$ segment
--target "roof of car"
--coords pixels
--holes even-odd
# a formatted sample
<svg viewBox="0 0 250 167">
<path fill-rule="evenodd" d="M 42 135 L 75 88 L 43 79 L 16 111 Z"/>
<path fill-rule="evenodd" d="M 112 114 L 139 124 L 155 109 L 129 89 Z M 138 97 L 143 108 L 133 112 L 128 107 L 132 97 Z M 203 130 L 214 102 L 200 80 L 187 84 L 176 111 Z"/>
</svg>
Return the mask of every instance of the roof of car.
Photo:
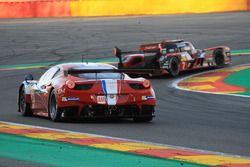
<svg viewBox="0 0 250 167">
<path fill-rule="evenodd" d="M 176 39 L 178 40 L 167 40 L 161 41 L 164 43 L 175 43 L 184 42 L 184 40 L 180 39 Z"/>
<path fill-rule="evenodd" d="M 185 41 L 181 39 L 176 39 L 178 40 L 164 40 L 160 42 L 150 43 L 148 43 L 140 45 L 140 50 L 145 50 L 143 51 L 148 50 L 155 50 L 159 49 L 160 46 L 158 45 L 161 44 L 163 48 L 164 47 L 171 45 L 174 45 L 180 43 L 185 42 Z"/>
<path fill-rule="evenodd" d="M 157 45 L 161 43 L 176 43 L 183 42 L 185 41 L 181 39 L 177 39 L 175 40 L 164 40 L 160 42 L 147 43 L 140 45 L 142 46 L 155 45 Z"/>
</svg>

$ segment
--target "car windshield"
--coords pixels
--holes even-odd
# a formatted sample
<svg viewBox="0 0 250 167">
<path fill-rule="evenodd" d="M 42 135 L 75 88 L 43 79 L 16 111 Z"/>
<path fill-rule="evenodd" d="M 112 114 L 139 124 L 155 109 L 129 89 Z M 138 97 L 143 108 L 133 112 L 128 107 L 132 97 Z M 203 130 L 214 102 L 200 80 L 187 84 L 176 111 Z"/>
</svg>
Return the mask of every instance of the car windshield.
<svg viewBox="0 0 250 167">
<path fill-rule="evenodd" d="M 183 43 L 177 43 L 177 47 L 179 48 L 181 52 L 190 51 L 191 51 L 191 47 L 186 43 L 182 42 Z"/>
<path fill-rule="evenodd" d="M 100 72 L 98 73 L 90 73 L 74 74 L 73 76 L 90 80 L 93 79 L 119 79 L 123 78 L 123 74 L 119 73 L 104 72 Z M 90 69 L 112 69 L 114 68 L 104 65 L 92 66 L 88 65 L 90 66 L 81 66 L 74 68 L 74 69 L 78 70 L 76 69 L 82 70 L 87 69 L 85 70 Z"/>
</svg>

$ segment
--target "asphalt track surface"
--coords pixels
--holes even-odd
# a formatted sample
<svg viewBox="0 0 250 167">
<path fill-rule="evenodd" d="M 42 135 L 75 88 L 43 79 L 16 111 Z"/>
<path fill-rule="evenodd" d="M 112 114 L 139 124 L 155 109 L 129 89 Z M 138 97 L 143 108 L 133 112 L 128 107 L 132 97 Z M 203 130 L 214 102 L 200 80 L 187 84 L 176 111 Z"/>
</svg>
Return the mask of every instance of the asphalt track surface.
<svg viewBox="0 0 250 167">
<path fill-rule="evenodd" d="M 153 16 L 140 17 L 94 18 L 66 18 L 44 19 L 18 19 L 14 20 L 6 19 L 0 20 L 0 65 L 48 62 L 81 60 L 81 54 L 87 59 L 112 57 L 112 48 L 116 45 L 126 50 L 137 49 L 138 44 L 166 39 L 182 38 L 192 41 L 197 48 L 204 48 L 219 45 L 227 45 L 234 49 L 250 49 L 249 39 L 250 33 L 250 12 L 238 13 L 187 15 Z M 194 93 L 178 90 L 171 87 L 171 83 L 176 79 L 201 71 L 194 71 L 183 73 L 177 78 L 167 76 L 150 79 L 156 91 L 158 102 L 156 109 L 156 116 L 152 123 L 134 123 L 130 120 L 116 121 L 74 122 L 55 123 L 46 118 L 32 117 L 22 117 L 17 111 L 17 96 L 18 86 L 25 74 L 32 73 L 37 79 L 46 69 L 27 69 L 24 70 L 0 71 L 0 120 L 48 127 L 124 138 L 132 139 L 213 151 L 246 156 L 250 156 L 250 109 L 249 98 Z M 250 56 L 234 56 L 232 65 L 250 63 Z"/>
</svg>

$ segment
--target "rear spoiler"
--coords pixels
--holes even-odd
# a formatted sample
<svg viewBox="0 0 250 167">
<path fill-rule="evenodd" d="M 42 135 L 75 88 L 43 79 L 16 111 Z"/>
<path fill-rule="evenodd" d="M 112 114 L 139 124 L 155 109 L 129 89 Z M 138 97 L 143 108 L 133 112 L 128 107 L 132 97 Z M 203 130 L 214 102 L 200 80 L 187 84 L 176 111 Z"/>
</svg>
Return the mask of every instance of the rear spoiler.
<svg viewBox="0 0 250 167">
<path fill-rule="evenodd" d="M 116 45 L 114 48 L 114 55 L 119 59 L 118 68 L 122 68 L 123 66 L 122 58 L 122 54 L 139 54 L 150 53 L 150 50 L 149 52 L 142 51 L 144 50 L 134 51 L 128 51 L 124 52 L 120 50 L 122 49 L 119 49 Z M 152 51 L 151 53 L 156 53 L 158 51 Z M 159 52 L 161 51 L 159 48 Z"/>
<path fill-rule="evenodd" d="M 114 55 L 119 58 L 121 58 L 121 55 L 124 54 L 138 54 L 151 53 L 155 53 L 160 52 L 161 54 L 160 50 L 161 52 L 161 48 L 157 47 L 157 50 L 147 51 L 142 50 L 136 51 L 128 51 L 124 52 L 120 50 L 122 49 L 119 49 L 116 45 L 114 48 Z"/>
<path fill-rule="evenodd" d="M 64 71 L 64 75 L 66 76 L 70 74 L 76 74 L 93 73 L 97 73 L 95 74 L 100 73 L 131 73 L 129 74 L 133 73 L 138 74 L 138 73 L 145 74 L 154 73 L 155 69 L 69 69 Z"/>
<path fill-rule="evenodd" d="M 145 52 L 141 51 L 130 51 L 122 52 L 121 49 L 119 49 L 116 45 L 114 48 L 114 55 L 119 58 L 119 56 L 120 58 L 122 54 L 142 54 Z"/>
<path fill-rule="evenodd" d="M 121 49 L 119 49 L 116 45 L 114 48 L 114 55 L 119 59 L 118 68 L 122 68 L 123 66 L 122 58 L 122 54 L 143 54 L 143 52 L 141 51 L 130 51 L 122 52 Z"/>
</svg>

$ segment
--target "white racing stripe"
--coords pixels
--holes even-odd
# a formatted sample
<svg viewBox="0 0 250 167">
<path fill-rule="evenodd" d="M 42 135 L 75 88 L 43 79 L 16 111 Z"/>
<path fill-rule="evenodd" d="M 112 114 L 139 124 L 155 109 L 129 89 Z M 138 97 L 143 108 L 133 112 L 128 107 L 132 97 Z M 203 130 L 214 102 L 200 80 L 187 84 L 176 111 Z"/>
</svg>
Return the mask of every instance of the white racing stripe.
<svg viewBox="0 0 250 167">
<path fill-rule="evenodd" d="M 118 87 L 117 80 L 109 79 L 105 79 L 107 80 L 102 80 L 102 85 L 104 93 L 106 97 L 107 104 L 110 105 L 116 105 L 117 101 Z"/>
</svg>

